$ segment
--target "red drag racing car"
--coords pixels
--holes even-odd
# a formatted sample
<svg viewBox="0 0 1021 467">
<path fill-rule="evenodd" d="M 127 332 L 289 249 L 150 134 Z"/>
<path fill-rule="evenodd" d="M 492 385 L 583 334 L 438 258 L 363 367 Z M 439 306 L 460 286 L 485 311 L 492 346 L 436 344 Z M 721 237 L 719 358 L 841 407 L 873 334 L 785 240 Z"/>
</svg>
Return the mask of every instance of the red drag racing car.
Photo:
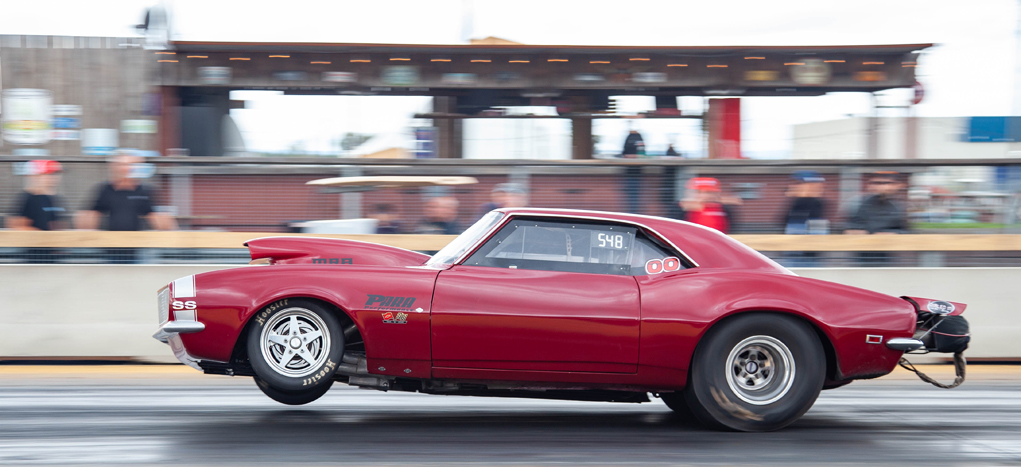
<svg viewBox="0 0 1021 467">
<path fill-rule="evenodd" d="M 673 408 L 712 426 L 747 431 L 774 430 L 794 422 L 812 406 L 821 390 L 890 373 L 906 350 L 943 350 L 933 336 L 916 336 L 916 328 L 935 317 L 961 314 L 964 304 L 888 295 L 798 276 L 736 240 L 698 225 L 655 217 L 613 213 L 522 208 L 492 211 L 434 256 L 358 241 L 296 237 L 260 238 L 247 242 L 253 262 L 266 264 L 211 272 L 180 278 L 158 292 L 160 329 L 154 337 L 169 344 L 181 361 L 207 373 L 252 376 L 267 396 L 287 404 L 304 404 L 319 398 L 337 381 L 366 388 L 441 394 L 647 403 L 649 392 Z"/>
</svg>

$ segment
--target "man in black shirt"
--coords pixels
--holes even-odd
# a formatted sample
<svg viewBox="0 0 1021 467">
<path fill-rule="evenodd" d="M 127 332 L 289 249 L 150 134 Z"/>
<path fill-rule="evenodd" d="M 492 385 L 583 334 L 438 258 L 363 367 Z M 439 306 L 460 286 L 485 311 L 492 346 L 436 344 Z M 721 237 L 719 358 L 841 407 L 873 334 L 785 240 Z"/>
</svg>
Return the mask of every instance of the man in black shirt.
<svg viewBox="0 0 1021 467">
<path fill-rule="evenodd" d="M 814 171 L 805 170 L 793 173 L 791 177 L 796 182 L 788 188 L 786 195 L 790 200 L 787 212 L 783 220 L 784 232 L 789 235 L 796 234 L 828 234 L 828 222 L 824 217 L 824 203 L 822 197 L 825 179 L 822 175 Z M 795 251 L 786 253 L 784 260 L 785 267 L 807 267 L 816 266 L 819 260 L 817 251 L 801 252 Z"/>
<path fill-rule="evenodd" d="M 867 186 L 868 190 L 872 195 L 864 199 L 848 221 L 846 234 L 897 234 L 907 232 L 909 228 L 905 208 L 895 200 L 896 195 L 906 186 L 898 178 L 899 173 L 888 171 L 874 173 Z M 864 265 L 879 265 L 889 262 L 890 256 L 887 252 L 870 252 L 864 251 L 858 253 L 859 261 Z"/>
<path fill-rule="evenodd" d="M 645 143 L 640 133 L 636 130 L 630 129 L 625 141 L 622 153 L 624 158 L 635 158 L 645 155 Z"/>
<path fill-rule="evenodd" d="M 60 182 L 60 175 L 62 168 L 59 162 L 48 160 L 35 160 L 27 162 L 27 178 L 25 190 L 19 199 L 16 216 L 9 217 L 6 222 L 8 228 L 19 230 L 56 230 L 57 222 L 64 212 L 64 208 L 59 205 L 59 201 L 55 195 Z"/>
<path fill-rule="evenodd" d="M 823 223 L 812 221 L 824 221 L 824 202 L 822 198 L 824 177 L 816 171 L 796 171 L 792 177 L 796 182 L 788 188 L 786 195 L 791 199 L 784 221 L 785 234 L 827 233 L 827 228 L 819 225 Z"/>
<path fill-rule="evenodd" d="M 112 158 L 107 162 L 110 169 L 110 181 L 100 186 L 91 210 L 80 211 L 77 216 L 76 223 L 80 229 L 97 229 L 101 227 L 105 230 L 118 231 L 134 231 L 143 230 L 142 219 L 146 220 L 151 228 L 159 230 L 169 230 L 176 229 L 176 223 L 171 216 L 153 211 L 153 194 L 150 188 L 140 184 L 140 180 L 133 172 L 133 168 L 142 161 L 140 157 L 122 154 Z M 119 249 L 109 253 L 117 257 L 114 262 L 135 262 L 135 249 Z"/>
<path fill-rule="evenodd" d="M 425 209 L 425 217 L 416 229 L 416 233 L 423 234 L 448 235 L 456 235 L 462 232 L 457 223 L 458 211 L 459 202 L 455 198 L 448 196 L 441 196 L 429 199 L 426 204 Z"/>
<path fill-rule="evenodd" d="M 623 189 L 626 199 L 628 212 L 633 213 L 639 213 L 640 209 L 639 203 L 640 195 L 640 188 L 642 168 L 638 166 L 627 166 L 624 170 L 624 185 Z M 636 130 L 631 128 L 623 146 L 622 157 L 632 159 L 646 156 L 644 141 L 640 133 Z"/>
<path fill-rule="evenodd" d="M 62 168 L 59 162 L 48 160 L 34 160 L 26 163 L 27 170 L 25 191 L 20 195 L 17 207 L 14 211 L 17 215 L 9 216 L 6 220 L 6 226 L 11 229 L 18 230 L 54 230 L 58 228 L 64 213 L 64 209 L 55 195 L 60 182 L 60 175 Z M 52 248 L 28 248 L 24 252 L 29 263 L 53 263 L 56 259 Z"/>
</svg>

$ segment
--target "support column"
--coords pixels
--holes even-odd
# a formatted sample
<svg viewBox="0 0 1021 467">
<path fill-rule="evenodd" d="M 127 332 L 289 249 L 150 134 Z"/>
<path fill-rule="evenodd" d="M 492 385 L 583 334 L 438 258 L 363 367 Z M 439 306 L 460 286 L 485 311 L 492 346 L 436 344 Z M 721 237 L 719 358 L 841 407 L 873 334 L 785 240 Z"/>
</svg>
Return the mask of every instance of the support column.
<svg viewBox="0 0 1021 467">
<path fill-rule="evenodd" d="M 904 135 L 905 141 L 905 159 L 917 159 L 917 144 L 918 122 L 914 112 L 914 106 L 908 106 L 907 110 L 907 114 L 905 118 L 905 131 Z"/>
<path fill-rule="evenodd" d="M 346 192 L 340 194 L 340 219 L 355 219 L 363 217 L 362 208 L 362 192 Z M 364 171 L 359 167 L 343 167 L 340 174 L 343 177 L 353 177 L 362 176 Z"/>
<path fill-rule="evenodd" d="M 572 126 L 572 159 L 593 159 L 592 127 L 592 118 L 571 118 Z"/>
<path fill-rule="evenodd" d="M 179 120 L 180 118 L 178 111 L 180 104 L 180 100 L 178 96 L 178 88 L 174 86 L 163 86 L 159 88 L 160 90 L 160 113 L 158 126 L 159 136 L 159 145 L 158 149 L 161 155 L 165 156 L 169 155 L 169 149 L 182 147 L 181 144 Z"/>
<path fill-rule="evenodd" d="M 460 119 L 434 119 L 434 125 L 437 129 L 437 157 L 442 158 L 462 158 L 463 139 L 462 126 L 463 121 Z M 456 96 L 437 96 L 433 98 L 433 113 L 445 113 L 449 114 L 456 113 L 457 107 L 457 100 Z"/>
<path fill-rule="evenodd" d="M 708 114 L 708 158 L 713 159 L 741 159 L 741 131 L 740 98 L 727 98 L 723 99 L 710 99 Z"/>
<path fill-rule="evenodd" d="M 868 116 L 866 135 L 867 139 L 866 152 L 866 159 L 878 159 L 878 153 L 879 149 L 878 140 L 878 129 L 879 121 L 877 103 L 877 99 L 874 93 L 870 93 L 871 110 L 869 118 Z"/>
</svg>

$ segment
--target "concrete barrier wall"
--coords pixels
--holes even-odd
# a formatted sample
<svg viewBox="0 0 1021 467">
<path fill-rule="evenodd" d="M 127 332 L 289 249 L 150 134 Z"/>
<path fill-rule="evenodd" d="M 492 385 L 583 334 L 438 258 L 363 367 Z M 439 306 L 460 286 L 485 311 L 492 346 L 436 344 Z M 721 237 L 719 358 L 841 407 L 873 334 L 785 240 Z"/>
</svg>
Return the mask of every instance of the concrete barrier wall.
<svg viewBox="0 0 1021 467">
<path fill-rule="evenodd" d="M 2 265 L 0 269 L 0 357 L 8 359 L 22 357 L 45 358 L 127 357 L 157 361 L 173 361 L 168 347 L 151 338 L 157 327 L 156 291 L 178 277 L 224 268 L 228 266 L 162 265 Z M 906 295 L 936 298 L 968 303 L 965 315 L 972 324 L 973 341 L 967 356 L 974 358 L 1021 358 L 1021 346 L 1012 344 L 1021 339 L 1021 321 L 1015 319 L 1013 307 L 1021 295 L 1021 268 L 872 268 L 850 269 L 809 268 L 794 270 L 800 275 L 856 286 L 897 296 Z"/>
</svg>

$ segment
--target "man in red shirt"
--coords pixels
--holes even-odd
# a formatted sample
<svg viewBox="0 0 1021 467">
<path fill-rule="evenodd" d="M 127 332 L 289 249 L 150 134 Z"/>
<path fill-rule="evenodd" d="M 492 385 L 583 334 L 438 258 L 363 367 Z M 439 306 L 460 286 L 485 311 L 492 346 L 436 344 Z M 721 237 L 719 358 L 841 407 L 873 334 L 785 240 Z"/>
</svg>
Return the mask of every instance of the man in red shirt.
<svg viewBox="0 0 1021 467">
<path fill-rule="evenodd" d="M 720 184 L 717 179 L 709 177 L 696 177 L 689 180 L 686 186 L 687 192 L 685 199 L 679 203 L 684 213 L 682 219 L 686 221 L 712 228 L 724 233 L 731 232 L 733 217 L 729 207 L 733 202 L 726 203 L 722 201 Z"/>
</svg>

